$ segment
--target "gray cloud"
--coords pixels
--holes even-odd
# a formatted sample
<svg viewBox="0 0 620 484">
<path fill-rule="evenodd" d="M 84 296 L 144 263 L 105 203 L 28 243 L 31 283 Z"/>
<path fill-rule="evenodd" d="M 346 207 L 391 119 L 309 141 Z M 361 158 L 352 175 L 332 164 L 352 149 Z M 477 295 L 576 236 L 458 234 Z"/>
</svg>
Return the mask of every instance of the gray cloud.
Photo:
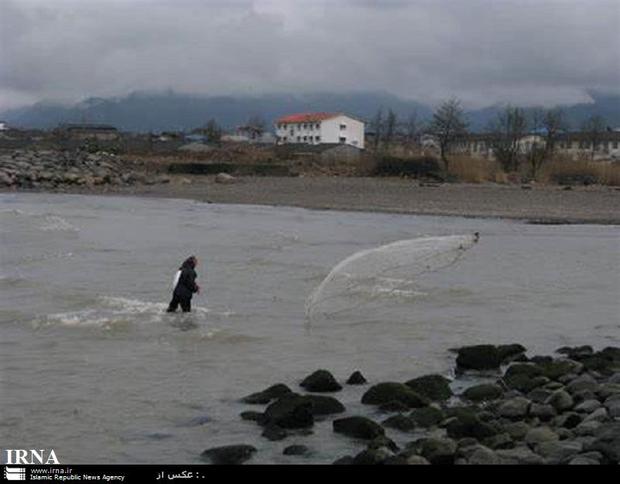
<svg viewBox="0 0 620 484">
<path fill-rule="evenodd" d="M 334 1 L 258 0 L 252 1 L 130 0 L 0 0 L 0 109 L 43 100 L 75 101 L 88 96 L 115 96 L 138 90 L 172 90 L 207 94 L 368 90 L 379 89 L 432 104 L 455 94 L 471 107 L 503 102 L 527 104 L 588 101 L 587 89 L 618 92 L 620 81 L 620 56 L 618 32 L 620 6 L 616 0 L 482 0 L 452 1 L 358 0 Z"/>
</svg>

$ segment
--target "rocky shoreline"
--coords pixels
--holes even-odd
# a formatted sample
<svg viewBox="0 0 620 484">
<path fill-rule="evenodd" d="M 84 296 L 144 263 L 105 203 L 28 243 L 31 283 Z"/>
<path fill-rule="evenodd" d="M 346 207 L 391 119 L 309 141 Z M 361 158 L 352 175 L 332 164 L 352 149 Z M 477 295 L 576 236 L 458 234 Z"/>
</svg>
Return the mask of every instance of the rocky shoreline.
<svg viewBox="0 0 620 484">
<path fill-rule="evenodd" d="M 424 375 L 405 382 L 368 382 L 359 371 L 342 384 L 328 370 L 317 370 L 298 383 L 305 392 L 300 394 L 281 382 L 241 399 L 249 407 L 239 417 L 256 423 L 258 433 L 270 441 L 282 441 L 295 436 L 295 442 L 285 446 L 282 453 L 287 456 L 311 456 L 314 450 L 303 444 L 303 437 L 313 433 L 314 422 L 330 420 L 334 432 L 359 444 L 362 450 L 354 455 L 334 455 L 333 464 L 371 465 L 378 464 L 411 465 L 427 464 L 438 465 L 466 464 L 473 465 L 616 465 L 620 463 L 620 347 L 608 347 L 598 351 L 589 346 L 559 348 L 556 356 L 527 356 L 527 349 L 518 344 L 505 345 L 477 345 L 456 349 L 455 377 L 450 379 L 438 374 Z M 257 449 L 251 445 L 241 444 L 206 449 L 201 455 L 204 461 L 214 464 L 232 464 L 251 463 Z M 343 385 L 363 385 L 364 392 L 360 402 L 369 410 L 367 414 L 351 413 L 333 395 L 342 390 Z M 405 436 L 405 444 L 398 445 L 390 436 L 395 432 Z M 266 406 L 260 411 L 256 410 L 257 405 Z"/>
<path fill-rule="evenodd" d="M 114 154 L 105 152 L 71 151 L 41 150 L 16 150 L 10 153 L 0 154 L 0 188 L 9 189 L 27 189 L 52 191 L 76 188 L 87 188 L 85 189 L 131 186 L 138 184 L 146 184 L 169 183 L 170 177 L 164 175 L 154 176 L 149 176 L 140 170 L 136 170 Z"/>
</svg>

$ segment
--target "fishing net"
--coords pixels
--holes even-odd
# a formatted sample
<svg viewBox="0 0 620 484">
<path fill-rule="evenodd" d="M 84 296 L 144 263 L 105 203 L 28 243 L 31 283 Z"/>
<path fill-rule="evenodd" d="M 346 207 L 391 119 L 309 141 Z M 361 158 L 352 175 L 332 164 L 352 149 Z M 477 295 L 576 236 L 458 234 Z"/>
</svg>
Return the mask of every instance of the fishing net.
<svg viewBox="0 0 620 484">
<path fill-rule="evenodd" d="M 348 257 L 336 265 L 306 301 L 306 315 L 310 320 L 320 316 L 329 317 L 348 310 L 354 309 L 375 299 L 412 293 L 416 279 L 422 274 L 435 271 L 455 263 L 465 251 L 472 247 L 478 240 L 478 234 L 466 235 L 431 237 L 399 241 L 371 249 L 360 251 Z"/>
</svg>

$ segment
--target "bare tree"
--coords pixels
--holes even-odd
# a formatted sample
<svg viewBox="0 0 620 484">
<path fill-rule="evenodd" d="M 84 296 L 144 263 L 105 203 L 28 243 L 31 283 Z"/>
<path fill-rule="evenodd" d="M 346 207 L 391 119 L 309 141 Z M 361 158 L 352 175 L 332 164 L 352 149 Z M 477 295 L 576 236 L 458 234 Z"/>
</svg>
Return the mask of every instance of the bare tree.
<svg viewBox="0 0 620 484">
<path fill-rule="evenodd" d="M 384 108 L 380 107 L 374 117 L 370 124 L 373 132 L 374 130 L 374 150 L 377 151 L 379 147 L 383 132 L 384 123 L 383 116 L 383 109 Z"/>
<path fill-rule="evenodd" d="M 246 124 L 249 127 L 254 129 L 257 133 L 262 135 L 266 130 L 267 124 L 263 117 L 258 115 L 252 115 L 248 120 Z"/>
<path fill-rule="evenodd" d="M 448 172 L 449 164 L 447 156 L 455 142 L 461 138 L 466 134 L 468 123 L 465 118 L 464 112 L 458 99 L 452 98 L 441 105 L 433 115 L 429 128 L 430 133 L 434 135 L 440 147 L 440 155 L 444 165 L 446 173 Z"/>
<path fill-rule="evenodd" d="M 389 109 L 385 123 L 384 143 L 388 148 L 394 137 L 396 130 L 398 121 L 395 113 L 390 109 Z"/>
<path fill-rule="evenodd" d="M 421 124 L 418 118 L 418 113 L 414 110 L 407 119 L 404 123 L 404 133 L 406 138 L 409 143 L 416 143 L 421 128 Z"/>
<path fill-rule="evenodd" d="M 490 126 L 490 131 L 492 134 L 491 145 L 496 158 L 507 172 L 513 171 L 517 171 L 519 166 L 520 144 L 521 140 L 527 133 L 527 120 L 523 109 L 508 105 L 497 116 Z"/>
<path fill-rule="evenodd" d="M 581 128 L 581 130 L 585 137 L 591 149 L 591 159 L 594 160 L 595 153 L 602 140 L 604 132 L 606 131 L 606 125 L 604 120 L 601 116 L 593 115 L 584 122 Z"/>
<path fill-rule="evenodd" d="M 568 128 L 568 123 L 567 123 L 564 111 L 560 108 L 554 108 L 545 111 L 542 121 L 542 129 L 544 130 L 545 144 L 545 159 L 549 160 L 552 159 L 555 152 L 555 145 L 560 134 Z"/>
<path fill-rule="evenodd" d="M 221 140 L 222 132 L 221 128 L 214 119 L 210 119 L 206 124 L 203 129 L 208 143 L 212 143 L 219 144 Z"/>
</svg>

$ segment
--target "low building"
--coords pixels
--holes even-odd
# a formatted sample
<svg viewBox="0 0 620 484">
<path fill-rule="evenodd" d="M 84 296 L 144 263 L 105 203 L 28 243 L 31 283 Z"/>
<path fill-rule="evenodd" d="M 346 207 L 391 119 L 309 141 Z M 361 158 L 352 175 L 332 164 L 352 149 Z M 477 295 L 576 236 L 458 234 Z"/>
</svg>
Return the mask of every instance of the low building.
<svg viewBox="0 0 620 484">
<path fill-rule="evenodd" d="M 8 124 L 5 121 L 1 121 L 0 119 L 0 131 L 7 131 L 9 128 Z"/>
<path fill-rule="evenodd" d="M 114 126 L 103 124 L 61 124 L 58 129 L 57 132 L 70 138 L 88 140 L 86 139 L 107 140 L 115 140 L 119 138 L 119 132 Z"/>
<path fill-rule="evenodd" d="M 321 112 L 317 113 L 301 113 L 284 116 L 276 120 L 276 134 L 277 144 L 305 144 L 309 145 L 332 144 L 344 144 L 353 146 L 360 149 L 364 149 L 364 122 L 342 113 L 330 113 Z"/>
</svg>

